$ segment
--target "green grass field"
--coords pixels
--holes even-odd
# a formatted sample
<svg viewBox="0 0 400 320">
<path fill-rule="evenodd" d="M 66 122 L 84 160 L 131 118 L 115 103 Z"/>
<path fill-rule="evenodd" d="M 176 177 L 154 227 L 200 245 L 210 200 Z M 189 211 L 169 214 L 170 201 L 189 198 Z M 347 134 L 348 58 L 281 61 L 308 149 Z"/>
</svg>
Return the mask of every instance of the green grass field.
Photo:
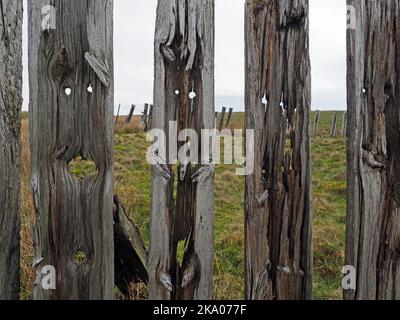
<svg viewBox="0 0 400 320">
<path fill-rule="evenodd" d="M 341 269 L 344 264 L 345 201 L 346 175 L 345 169 L 346 153 L 344 138 L 329 138 L 330 129 L 333 113 L 328 111 L 321 114 L 319 135 L 312 141 L 313 177 L 314 246 L 314 299 L 341 299 Z M 243 299 L 244 293 L 244 177 L 235 176 L 235 166 L 219 165 L 216 170 L 215 193 L 215 299 Z M 115 155 L 116 159 L 115 174 L 115 191 L 123 202 L 130 216 L 140 228 L 143 238 L 148 246 L 149 240 L 149 222 L 151 182 L 150 167 L 146 160 L 147 144 L 144 133 L 131 133 L 125 128 L 115 135 Z M 230 128 L 242 128 L 244 123 L 244 113 L 234 113 Z M 25 266 L 22 281 L 27 292 L 32 276 L 29 270 L 29 266 Z M 25 225 L 29 225 L 33 215 L 33 211 L 23 217 Z M 74 167 L 73 172 L 77 175 L 91 169 Z M 29 291 L 22 296 L 29 297 Z M 340 120 L 338 128 L 342 128 Z M 30 253 L 33 250 L 23 250 Z"/>
</svg>

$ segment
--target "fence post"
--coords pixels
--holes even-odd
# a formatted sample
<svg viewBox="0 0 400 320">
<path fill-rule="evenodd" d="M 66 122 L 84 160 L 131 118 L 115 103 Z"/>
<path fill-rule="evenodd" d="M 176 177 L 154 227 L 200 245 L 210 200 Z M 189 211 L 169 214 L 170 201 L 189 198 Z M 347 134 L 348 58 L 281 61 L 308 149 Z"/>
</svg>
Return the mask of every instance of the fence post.
<svg viewBox="0 0 400 320">
<path fill-rule="evenodd" d="M 218 129 L 220 131 L 222 131 L 224 127 L 223 128 L 224 124 L 224 120 L 226 112 L 226 107 L 223 107 L 222 110 L 221 116 Z"/>
<path fill-rule="evenodd" d="M 308 1 L 304 0 L 291 3 L 277 0 L 246 1 L 245 11 L 246 63 L 246 127 L 255 131 L 254 172 L 246 177 L 245 241 L 246 261 L 245 276 L 246 290 L 245 294 L 247 299 L 261 300 L 266 299 L 310 299 L 312 294 L 312 257 L 311 234 L 312 218 L 310 192 L 310 118 L 311 83 L 309 51 Z M 286 142 L 286 130 L 289 124 L 290 131 L 290 143 Z M 268 107 L 264 109 L 263 96 L 268 97 Z M 299 59 L 290 59 L 294 54 Z"/>
<path fill-rule="evenodd" d="M 233 108 L 231 108 L 230 107 L 229 112 L 226 124 L 226 129 L 229 125 L 232 117 L 233 112 Z"/>
<path fill-rule="evenodd" d="M 152 129 L 153 127 L 154 107 L 151 103 L 149 110 L 149 114 L 147 120 L 146 128 L 146 132 Z"/>
<path fill-rule="evenodd" d="M 199 155 L 199 149 L 191 150 L 193 154 L 198 154 L 201 165 L 181 161 L 175 178 L 172 165 L 178 157 L 173 148 L 185 146 L 183 142 L 178 142 L 175 136 L 170 134 L 169 121 L 177 121 L 177 132 L 187 129 L 194 129 L 200 139 L 202 129 L 215 129 L 214 106 L 214 0 L 179 2 L 159 0 L 157 10 L 155 46 L 154 127 L 165 132 L 169 147 L 165 155 L 161 152 L 155 153 L 152 172 L 151 245 L 149 256 L 149 291 L 150 299 L 213 299 L 213 264 L 214 182 L 214 167 L 210 159 L 211 153 Z M 182 266 L 177 259 L 178 243 L 185 243 L 185 252 Z M 201 146 L 204 154 L 204 146 L 209 145 L 208 141 Z M 177 189 L 174 193 L 174 181 L 177 181 Z"/>
<path fill-rule="evenodd" d="M 398 23 L 399 0 L 375 2 L 369 1 L 348 1 L 348 5 L 354 6 L 357 16 L 355 29 L 348 29 L 347 43 L 348 67 L 348 137 L 347 141 L 348 159 L 348 188 L 347 197 L 348 201 L 346 243 L 346 265 L 354 267 L 352 275 L 355 281 L 356 287 L 345 291 L 345 298 L 351 300 L 394 300 L 400 298 L 400 258 L 399 254 L 400 242 L 399 216 L 400 212 L 400 118 L 399 114 L 400 88 L 399 58 L 400 54 L 400 33 Z"/>
<path fill-rule="evenodd" d="M 347 112 L 345 112 L 343 113 L 342 124 L 342 136 L 345 137 L 346 137 L 347 125 Z"/>
<path fill-rule="evenodd" d="M 312 136 L 315 137 L 317 136 L 318 132 L 319 122 L 320 116 L 320 112 L 318 109 L 315 113 L 314 123 L 313 128 Z"/>
<path fill-rule="evenodd" d="M 115 123 L 115 130 L 117 127 L 119 118 L 121 106 L 121 104 L 119 104 L 116 118 Z"/>
<path fill-rule="evenodd" d="M 142 112 L 141 123 L 142 126 L 144 131 L 146 132 L 147 130 L 147 118 L 149 110 L 149 104 L 145 103 L 144 106 L 144 111 Z"/>
<path fill-rule="evenodd" d="M 20 224 L 19 209 L 20 201 L 21 157 L 20 131 L 21 127 L 22 87 L 22 0 L 4 0 L 0 2 L 1 7 L 0 30 L 1 34 L 0 45 L 0 169 L 0 287 L 0 300 L 17 300 L 19 296 L 20 247 L 19 243 L 20 237 Z"/>
<path fill-rule="evenodd" d="M 126 123 L 129 124 L 131 122 L 133 115 L 135 111 L 136 106 L 134 105 L 132 105 L 131 109 L 128 116 L 126 120 Z"/>
<path fill-rule="evenodd" d="M 98 300 L 114 298 L 113 192 L 113 137 L 114 133 L 113 74 L 113 2 L 105 0 L 69 1 L 52 1 L 55 8 L 49 12 L 57 15 L 54 24 L 43 30 L 42 11 L 50 3 L 46 0 L 29 0 L 28 4 L 29 22 L 30 119 L 31 155 L 31 185 L 36 215 L 36 224 L 34 228 L 35 265 L 37 276 L 34 291 L 34 299 L 57 300 Z M 96 177 L 75 178 L 68 169 L 72 160 L 81 161 L 81 158 L 94 162 L 97 168 Z M 49 275 L 49 270 L 56 282 L 53 291 L 42 285 L 50 285 L 44 275 Z"/>
<path fill-rule="evenodd" d="M 337 112 L 335 112 L 332 120 L 331 135 L 331 137 L 336 137 L 337 135 L 337 126 L 339 113 Z"/>
</svg>

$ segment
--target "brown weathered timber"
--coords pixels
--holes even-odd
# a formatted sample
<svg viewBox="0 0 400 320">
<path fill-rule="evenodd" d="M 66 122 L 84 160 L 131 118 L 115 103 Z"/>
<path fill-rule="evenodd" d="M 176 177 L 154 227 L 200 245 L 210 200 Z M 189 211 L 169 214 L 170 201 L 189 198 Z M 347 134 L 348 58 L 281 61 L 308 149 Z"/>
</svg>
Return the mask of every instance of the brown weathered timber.
<svg viewBox="0 0 400 320">
<path fill-rule="evenodd" d="M 177 174 L 173 173 L 172 165 L 152 165 L 151 246 L 149 260 L 149 293 L 151 299 L 211 299 L 213 295 L 213 227 L 214 171 L 207 155 L 204 165 L 180 164 Z M 174 0 L 168 1 L 158 0 L 155 44 L 154 128 L 162 129 L 169 136 L 169 121 L 178 121 L 178 132 L 186 128 L 195 130 L 199 135 L 201 129 L 215 128 L 214 107 L 214 0 Z M 184 243 L 185 251 L 183 262 L 177 261 L 177 248 L 179 243 Z M 173 140 L 168 144 L 172 147 L 181 147 L 184 143 Z M 178 179 L 176 195 L 174 199 L 174 179 Z M 167 159 L 172 155 L 167 151 Z"/>
<path fill-rule="evenodd" d="M 1 15 L 0 20 L 0 300 L 15 300 L 19 298 L 19 287 L 20 227 L 19 209 L 20 199 L 21 157 L 20 133 L 22 96 L 22 0 L 0 0 Z"/>
<path fill-rule="evenodd" d="M 345 299 L 400 299 L 400 133 L 400 31 L 399 16 L 400 0 L 372 1 L 361 1 L 347 0 L 348 5 L 354 6 L 356 14 L 356 28 L 348 30 L 347 38 L 348 44 L 348 126 L 347 130 L 348 140 L 348 201 L 346 247 L 346 265 L 354 266 L 356 270 L 356 290 L 345 291 Z"/>
<path fill-rule="evenodd" d="M 30 123 L 31 151 L 31 186 L 36 214 L 36 224 L 34 228 L 35 262 L 37 280 L 34 290 L 34 299 L 113 299 L 114 279 L 113 208 L 113 136 L 114 132 L 113 79 L 113 0 L 93 0 L 81 1 L 59 0 L 52 1 L 57 13 L 55 29 L 42 30 L 42 8 L 48 4 L 48 0 L 29 0 Z M 80 158 L 93 161 L 97 167 L 97 176 L 78 180 L 70 173 L 69 165 L 72 160 Z M 56 268 L 56 290 L 43 290 L 41 269 L 48 264 Z"/>
<path fill-rule="evenodd" d="M 148 284 L 147 258 L 147 254 L 144 243 L 140 235 L 139 229 L 137 227 L 127 216 L 125 210 L 118 197 L 114 195 L 114 241 L 115 263 L 115 284 L 126 297 L 129 295 L 129 289 L 131 284 L 142 282 Z"/>
<path fill-rule="evenodd" d="M 311 230 L 312 221 L 310 179 L 310 151 L 309 122 L 311 91 L 309 49 L 309 31 L 308 1 L 247 0 L 245 9 L 246 47 L 246 129 L 255 129 L 255 172 L 246 178 L 245 240 L 246 252 L 245 275 L 247 299 L 310 299 L 312 287 L 312 263 Z M 284 139 L 288 130 L 290 139 Z M 265 99 L 267 104 L 263 105 Z"/>
</svg>

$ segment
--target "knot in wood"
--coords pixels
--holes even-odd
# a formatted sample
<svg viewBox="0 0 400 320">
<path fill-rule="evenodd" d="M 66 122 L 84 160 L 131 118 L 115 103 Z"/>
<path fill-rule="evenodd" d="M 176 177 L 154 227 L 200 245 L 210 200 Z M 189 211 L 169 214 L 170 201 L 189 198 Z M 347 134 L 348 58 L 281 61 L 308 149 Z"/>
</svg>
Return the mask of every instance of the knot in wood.
<svg viewBox="0 0 400 320">
<path fill-rule="evenodd" d="M 303 21 L 305 16 L 305 12 L 304 8 L 292 8 L 286 15 L 287 19 L 286 23 L 286 27 L 293 26 L 297 26 L 301 25 L 302 21 Z"/>
<path fill-rule="evenodd" d="M 70 67 L 68 53 L 65 47 L 62 47 L 57 55 L 56 59 L 54 62 L 51 70 L 53 78 L 61 82 L 62 83 L 68 76 L 72 70 L 71 65 Z"/>
</svg>

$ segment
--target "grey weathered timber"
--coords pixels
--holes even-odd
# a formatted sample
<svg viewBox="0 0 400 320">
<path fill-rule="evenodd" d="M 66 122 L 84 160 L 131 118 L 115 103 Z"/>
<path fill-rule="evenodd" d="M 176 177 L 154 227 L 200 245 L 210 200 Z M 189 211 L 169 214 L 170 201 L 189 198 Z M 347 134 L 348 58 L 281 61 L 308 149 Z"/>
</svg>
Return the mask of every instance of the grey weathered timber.
<svg viewBox="0 0 400 320">
<path fill-rule="evenodd" d="M 37 281 L 34 288 L 34 299 L 113 299 L 114 277 L 113 209 L 113 136 L 114 132 L 113 77 L 113 0 L 93 0 L 81 1 L 59 0 L 52 1 L 57 13 L 55 29 L 42 30 L 42 8 L 48 4 L 48 0 L 29 0 L 29 46 L 30 104 L 31 186 L 36 214 L 36 224 L 34 228 L 35 265 L 37 276 Z M 71 174 L 69 167 L 72 160 L 80 161 L 80 158 L 93 161 L 97 167 L 97 175 L 79 180 Z M 48 264 L 56 268 L 56 290 L 43 290 L 41 269 Z"/>
<path fill-rule="evenodd" d="M 346 136 L 347 126 L 347 112 L 344 112 L 342 118 L 342 133 L 341 133 L 344 138 Z"/>
<path fill-rule="evenodd" d="M 154 120 L 154 105 L 151 104 L 149 110 L 149 114 L 147 118 L 146 127 L 146 131 L 148 131 L 152 129 Z"/>
<path fill-rule="evenodd" d="M 20 224 L 19 212 L 20 198 L 21 156 L 20 133 L 22 97 L 22 0 L 0 0 L 1 17 L 0 22 L 0 127 L 0 300 L 15 300 L 19 298 L 19 290 Z"/>
<path fill-rule="evenodd" d="M 131 122 L 133 115 L 135 111 L 136 106 L 134 105 L 132 105 L 131 109 L 128 116 L 126 120 L 126 123 L 129 124 Z"/>
<path fill-rule="evenodd" d="M 214 168 L 209 162 L 209 156 L 205 156 L 204 165 L 180 164 L 176 176 L 171 165 L 153 165 L 152 172 L 151 239 L 151 246 L 149 260 L 149 293 L 151 299 L 213 299 L 213 244 Z M 199 135 L 201 129 L 215 128 L 214 107 L 214 0 L 173 0 L 169 1 L 158 0 L 155 40 L 154 128 L 161 129 L 168 135 L 167 141 L 171 138 L 170 147 L 180 147 L 184 144 L 169 136 L 168 121 L 178 121 L 178 132 L 186 128 L 195 130 Z M 177 259 L 177 249 L 179 242 L 185 247 L 185 254 L 181 264 Z M 174 197 L 174 179 L 177 179 L 176 199 Z M 167 159 L 172 154 L 167 151 Z"/>
<path fill-rule="evenodd" d="M 142 126 L 145 131 L 146 131 L 147 120 L 149 109 L 149 104 L 145 103 L 147 104 L 144 104 L 144 111 L 142 112 L 141 123 Z"/>
<path fill-rule="evenodd" d="M 228 128 L 232 117 L 233 112 L 233 108 L 229 108 L 229 111 L 226 123 L 226 128 Z"/>
<path fill-rule="evenodd" d="M 307 0 L 291 1 L 269 0 L 247 0 L 245 8 L 246 84 L 245 100 L 246 112 L 246 128 L 255 130 L 255 168 L 253 174 L 246 177 L 245 240 L 245 266 L 246 298 L 258 300 L 269 299 L 310 299 L 312 288 L 312 261 L 311 230 L 312 222 L 310 176 L 310 142 L 309 123 L 311 92 L 311 84 L 309 50 L 309 5 Z M 285 138 L 288 131 L 289 139 Z"/>
<path fill-rule="evenodd" d="M 119 104 L 117 114 L 115 121 L 115 128 L 117 128 L 119 118 L 120 114 L 121 104 Z"/>
<path fill-rule="evenodd" d="M 331 133 L 331 137 L 336 137 L 337 135 L 337 128 L 339 116 L 339 112 L 335 112 L 332 120 Z"/>
<path fill-rule="evenodd" d="M 224 127 L 224 122 L 226 111 L 226 107 L 223 107 L 222 109 L 221 116 L 218 128 L 220 132 Z"/>
<path fill-rule="evenodd" d="M 346 265 L 354 266 L 356 270 L 356 290 L 345 291 L 345 299 L 365 299 L 369 300 L 382 299 L 400 299 L 400 182 L 400 71 L 400 31 L 399 16 L 400 0 L 372 1 L 360 1 L 348 0 L 348 5 L 354 6 L 356 14 L 356 28 L 348 30 L 347 36 L 348 46 L 348 126 L 347 130 L 348 142 L 348 189 L 347 198 L 348 204 L 346 242 Z"/>
<path fill-rule="evenodd" d="M 320 111 L 317 110 L 315 113 L 314 123 L 313 128 L 312 136 L 315 137 L 318 133 L 319 122 L 320 116 Z"/>
</svg>

